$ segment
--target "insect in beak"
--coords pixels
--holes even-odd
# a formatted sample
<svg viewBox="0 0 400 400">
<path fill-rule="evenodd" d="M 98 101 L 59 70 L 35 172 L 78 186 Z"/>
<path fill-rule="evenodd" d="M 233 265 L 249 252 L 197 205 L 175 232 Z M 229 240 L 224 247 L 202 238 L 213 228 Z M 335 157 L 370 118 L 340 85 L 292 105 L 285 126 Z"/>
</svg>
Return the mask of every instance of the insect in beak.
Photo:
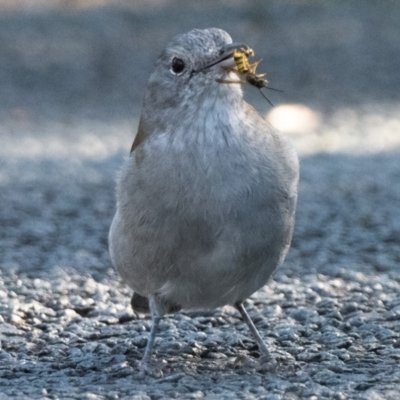
<svg viewBox="0 0 400 400">
<path fill-rule="evenodd" d="M 249 62 L 249 57 L 254 56 L 254 51 L 247 46 L 239 48 L 237 47 L 233 49 L 232 57 L 236 68 L 226 66 L 225 69 L 229 72 L 233 72 L 237 74 L 240 80 L 231 80 L 217 79 L 217 82 L 231 84 L 238 83 L 242 84 L 247 83 L 259 89 L 263 97 L 273 106 L 272 102 L 265 96 L 261 89 L 264 88 L 276 91 L 281 91 L 279 90 L 268 86 L 269 83 L 268 80 L 264 78 L 265 74 L 257 74 L 256 71 L 259 61 L 251 64 Z"/>
<path fill-rule="evenodd" d="M 226 45 L 221 49 L 219 57 L 199 70 L 194 72 L 199 72 L 212 67 L 218 64 L 222 67 L 230 67 L 232 68 L 236 66 L 235 62 L 233 58 L 234 52 L 239 49 L 243 52 L 249 56 L 254 54 L 253 50 L 247 45 L 243 43 L 239 42 L 233 42 L 233 43 Z"/>
<path fill-rule="evenodd" d="M 242 84 L 247 83 L 259 89 L 263 97 L 273 106 L 271 102 L 261 90 L 263 88 L 281 92 L 279 89 L 272 88 L 268 86 L 268 80 L 264 78 L 264 74 L 257 74 L 256 70 L 259 62 L 249 63 L 249 57 L 254 56 L 254 51 L 249 46 L 244 43 L 238 42 L 233 42 L 233 43 L 226 45 L 221 49 L 219 57 L 198 70 L 193 70 L 192 74 L 203 71 L 216 65 L 218 65 L 223 68 L 228 72 L 234 72 L 239 78 L 235 80 L 229 79 L 216 79 L 216 82 L 228 84 Z"/>
</svg>

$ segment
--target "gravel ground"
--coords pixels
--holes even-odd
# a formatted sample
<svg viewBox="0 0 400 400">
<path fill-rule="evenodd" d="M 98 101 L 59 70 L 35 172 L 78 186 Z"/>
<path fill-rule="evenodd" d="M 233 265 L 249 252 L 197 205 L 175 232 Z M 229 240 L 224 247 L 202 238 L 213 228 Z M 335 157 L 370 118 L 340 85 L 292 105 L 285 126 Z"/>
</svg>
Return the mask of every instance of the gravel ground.
<svg viewBox="0 0 400 400">
<path fill-rule="evenodd" d="M 397 399 L 400 388 L 400 223 L 400 162 L 399 26 L 400 5 L 366 0 L 362 8 L 354 1 L 336 3 L 277 1 L 235 1 L 229 3 L 205 1 L 183 9 L 181 1 L 157 1 L 152 11 L 142 3 L 88 8 L 47 8 L 44 0 L 40 10 L 4 11 L 0 18 L 0 297 L 0 399 L 151 399 L 172 398 L 195 399 Z M 162 379 L 138 378 L 138 364 L 146 344 L 150 326 L 149 317 L 133 314 L 129 306 L 130 292 L 111 267 L 106 239 L 114 208 L 114 176 L 129 150 L 140 111 L 143 89 L 153 61 L 170 37 L 193 27 L 218 26 L 231 32 L 234 39 L 249 42 L 260 57 L 274 86 L 284 89 L 284 95 L 270 94 L 276 108 L 272 111 L 255 90 L 246 94 L 251 102 L 291 136 L 301 155 L 301 175 L 297 221 L 293 244 L 286 261 L 271 282 L 248 301 L 249 312 L 279 363 L 276 372 L 264 374 L 245 367 L 234 368 L 233 361 L 241 354 L 259 355 L 239 314 L 229 306 L 211 312 L 181 313 L 164 318 L 156 344 L 157 357 L 165 361 L 165 375 Z M 286 117 L 297 121 L 294 128 L 281 123 Z"/>
</svg>

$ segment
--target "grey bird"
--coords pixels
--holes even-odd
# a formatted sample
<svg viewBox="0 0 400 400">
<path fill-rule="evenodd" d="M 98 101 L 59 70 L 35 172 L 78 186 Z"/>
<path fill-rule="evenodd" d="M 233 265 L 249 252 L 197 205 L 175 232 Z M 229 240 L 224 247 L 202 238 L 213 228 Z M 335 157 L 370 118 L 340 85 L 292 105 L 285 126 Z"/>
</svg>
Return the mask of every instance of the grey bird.
<svg viewBox="0 0 400 400">
<path fill-rule="evenodd" d="M 203 30 L 196 29 L 176 37 L 168 45 L 156 62 L 155 69 L 149 79 L 138 129 L 131 151 L 117 179 L 117 205 L 109 236 L 110 253 L 113 264 L 124 280 L 133 290 L 132 307 L 141 313 L 150 309 L 153 322 L 146 349 L 140 365 L 142 373 L 158 376 L 162 373 L 152 355 L 157 328 L 163 315 L 183 309 L 212 309 L 226 305 L 233 305 L 238 309 L 258 345 L 263 363 L 273 365 L 274 359 L 246 311 L 242 302 L 264 285 L 283 261 L 289 248 L 293 232 L 299 172 L 298 158 L 291 143 L 275 130 L 254 108 L 243 100 L 242 85 L 225 83 L 233 80 L 235 73 L 234 50 L 246 46 L 242 43 L 233 43 L 230 35 L 221 29 L 211 28 Z"/>
</svg>

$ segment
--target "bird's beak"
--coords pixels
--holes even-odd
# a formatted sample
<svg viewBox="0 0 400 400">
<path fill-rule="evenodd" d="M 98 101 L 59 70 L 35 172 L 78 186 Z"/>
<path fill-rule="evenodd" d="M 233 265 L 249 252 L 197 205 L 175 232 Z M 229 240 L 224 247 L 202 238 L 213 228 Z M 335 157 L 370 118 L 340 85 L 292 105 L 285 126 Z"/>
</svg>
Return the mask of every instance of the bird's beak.
<svg viewBox="0 0 400 400">
<path fill-rule="evenodd" d="M 250 47 L 244 43 L 238 42 L 234 42 L 224 46 L 221 50 L 221 55 L 216 59 L 211 62 L 202 68 L 199 72 L 209 68 L 218 64 L 219 66 L 224 67 L 234 68 L 236 65 L 233 56 L 235 50 L 242 49 L 246 50 L 251 51 Z"/>
</svg>

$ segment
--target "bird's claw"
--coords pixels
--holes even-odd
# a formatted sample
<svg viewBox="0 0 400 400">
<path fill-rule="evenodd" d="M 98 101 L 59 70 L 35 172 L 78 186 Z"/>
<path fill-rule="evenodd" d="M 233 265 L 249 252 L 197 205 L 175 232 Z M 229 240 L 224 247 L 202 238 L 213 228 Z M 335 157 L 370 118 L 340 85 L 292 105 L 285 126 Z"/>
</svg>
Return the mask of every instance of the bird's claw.
<svg viewBox="0 0 400 400">
<path fill-rule="evenodd" d="M 256 363 L 256 361 L 252 358 L 246 355 L 242 354 L 238 356 L 237 356 L 234 362 L 233 363 L 233 367 L 234 369 L 242 367 L 255 367 Z"/>
<path fill-rule="evenodd" d="M 244 367 L 253 368 L 261 372 L 274 372 L 277 368 L 278 364 L 274 358 L 270 355 L 261 356 L 260 360 L 250 357 L 243 354 L 237 357 L 234 362 L 233 365 L 234 368 Z"/>
<path fill-rule="evenodd" d="M 258 361 L 258 365 L 256 366 L 256 370 L 262 372 L 275 372 L 278 366 L 278 364 L 274 357 L 273 357 L 269 354 L 260 357 Z"/>
<path fill-rule="evenodd" d="M 151 360 L 142 360 L 139 367 L 140 369 L 140 377 L 142 377 L 149 376 L 155 378 L 161 378 L 164 376 L 163 371 L 164 363 L 155 361 L 150 359 Z"/>
</svg>

